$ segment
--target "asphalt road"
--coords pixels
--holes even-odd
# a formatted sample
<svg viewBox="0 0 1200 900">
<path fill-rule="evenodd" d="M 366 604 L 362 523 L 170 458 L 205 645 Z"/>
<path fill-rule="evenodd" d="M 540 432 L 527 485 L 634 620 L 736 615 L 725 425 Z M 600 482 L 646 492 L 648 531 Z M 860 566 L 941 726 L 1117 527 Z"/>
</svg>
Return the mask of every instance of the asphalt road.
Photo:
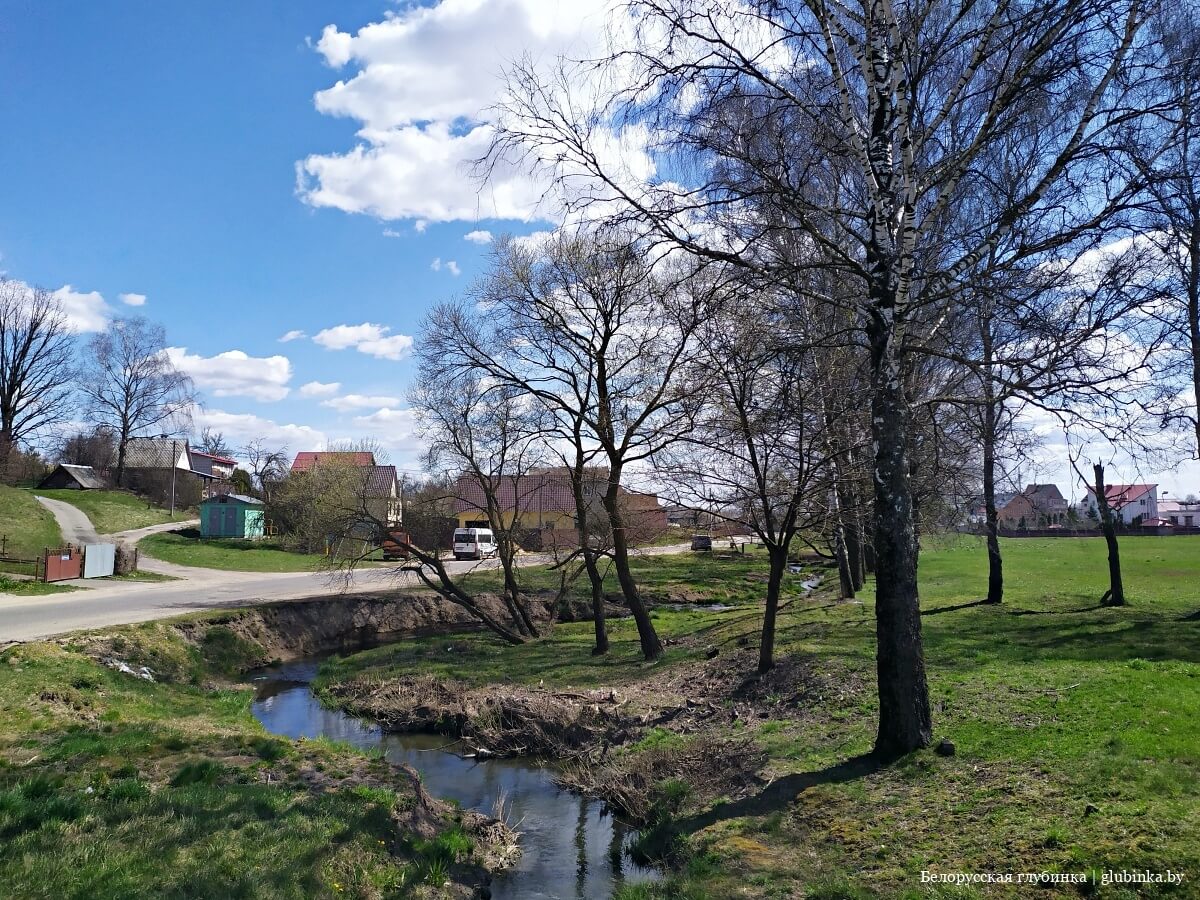
<svg viewBox="0 0 1200 900">
<path fill-rule="evenodd" d="M 215 608 L 240 607 L 253 604 L 332 595 L 343 592 L 365 592 L 415 588 L 419 586 L 412 575 L 399 575 L 391 568 L 359 569 L 349 581 L 320 573 L 269 573 L 235 572 L 178 566 L 142 556 L 139 568 L 172 575 L 182 580 L 166 582 L 71 582 L 84 590 L 36 597 L 0 594 L 0 644 L 39 639 L 82 629 L 134 623 Z M 147 534 L 193 526 L 196 522 L 179 522 L 111 535 L 107 538 L 134 542 Z M 449 572 L 464 573 L 475 567 L 494 567 L 496 562 L 447 562 Z M 637 551 L 649 555 L 680 552 L 688 548 L 682 544 Z M 545 563 L 544 557 L 532 555 L 521 559 L 522 566 Z M 59 515 L 50 502 L 79 511 L 62 501 L 49 501 L 46 506 Z"/>
</svg>

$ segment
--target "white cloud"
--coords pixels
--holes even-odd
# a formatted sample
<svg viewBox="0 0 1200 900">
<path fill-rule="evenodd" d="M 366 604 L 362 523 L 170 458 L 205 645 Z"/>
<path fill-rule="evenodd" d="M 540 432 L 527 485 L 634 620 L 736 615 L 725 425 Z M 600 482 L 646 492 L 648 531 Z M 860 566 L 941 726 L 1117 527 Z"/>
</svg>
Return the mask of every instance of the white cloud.
<svg viewBox="0 0 1200 900">
<path fill-rule="evenodd" d="M 444 262 L 439 256 L 431 262 L 430 268 L 437 273 L 444 269 L 454 276 L 458 276 L 461 271 L 456 261 L 452 260 Z"/>
<path fill-rule="evenodd" d="M 357 394 L 350 394 L 323 401 L 321 405 L 342 411 L 374 407 L 391 406 L 400 403 L 398 398 L 387 396 L 372 396 Z"/>
<path fill-rule="evenodd" d="M 68 284 L 53 292 L 53 296 L 60 302 L 67 320 L 69 329 L 75 333 L 97 332 L 105 329 L 112 312 L 109 306 L 100 293 L 95 290 L 87 293 L 75 291 L 72 285 Z"/>
<path fill-rule="evenodd" d="M 425 232 L 429 224 L 427 220 L 419 219 L 414 224 L 414 229 L 417 233 L 422 234 Z"/>
<path fill-rule="evenodd" d="M 307 203 L 393 219 L 416 218 L 418 232 L 424 223 L 491 217 L 524 221 L 558 218 L 559 212 L 543 203 L 548 181 L 532 175 L 522 161 L 498 159 L 489 170 L 486 186 L 470 174 L 475 162 L 486 155 L 494 133 L 489 115 L 504 97 L 503 71 L 517 59 L 596 58 L 604 55 L 606 35 L 617 14 L 623 27 L 630 20 L 626 13 L 614 13 L 612 0 L 575 0 L 572 4 L 542 0 L 444 0 L 431 6 L 412 4 L 350 34 L 329 25 L 315 45 L 331 68 L 356 67 L 352 74 L 314 95 L 315 108 L 322 114 L 353 119 L 361 123 L 357 145 L 343 153 L 313 154 L 297 164 L 297 191 Z M 648 168 L 648 159 L 637 144 L 602 140 L 602 150 L 619 146 L 640 171 Z"/>
<path fill-rule="evenodd" d="M 147 300 L 147 295 L 136 293 L 122 293 L 118 295 L 120 300 L 128 306 L 139 307 L 144 306 Z"/>
<path fill-rule="evenodd" d="M 464 235 L 464 240 L 483 245 L 490 244 L 493 240 L 493 236 L 491 232 L 487 230 L 474 230 Z"/>
<path fill-rule="evenodd" d="M 278 339 L 278 342 L 287 342 L 306 337 L 306 333 L 301 330 L 295 329 L 287 332 Z"/>
<path fill-rule="evenodd" d="M 413 342 L 410 336 L 398 334 L 392 336 L 390 327 L 368 322 L 357 325 L 340 325 L 325 329 L 313 336 L 314 342 L 329 349 L 340 350 L 353 347 L 362 353 L 377 357 L 398 360 L 407 355 L 411 350 Z"/>
<path fill-rule="evenodd" d="M 317 397 L 330 396 L 337 393 L 341 386 L 340 382 L 324 383 L 317 381 L 312 381 L 302 385 L 299 389 L 299 395 L 306 397 Z"/>
<path fill-rule="evenodd" d="M 402 233 L 391 228 L 384 228 L 382 232 L 383 236 L 391 238 L 399 238 L 403 236 Z"/>
<path fill-rule="evenodd" d="M 410 409 L 382 408 L 368 415 L 355 417 L 353 421 L 357 424 L 368 428 L 379 427 L 384 427 L 393 432 L 398 428 L 403 428 L 410 432 L 415 426 L 415 416 Z"/>
<path fill-rule="evenodd" d="M 197 430 L 207 427 L 222 433 L 231 444 L 238 445 L 257 439 L 264 439 L 269 445 L 286 446 L 294 453 L 298 450 L 315 449 L 327 445 L 326 433 L 307 425 L 283 424 L 251 414 L 238 414 L 212 409 L 196 409 L 192 415 Z"/>
<path fill-rule="evenodd" d="M 199 387 L 210 391 L 217 397 L 244 396 L 265 402 L 282 400 L 289 392 L 287 385 L 292 373 L 290 359 L 280 355 L 262 358 L 251 357 L 241 350 L 230 350 L 209 358 L 189 353 L 185 347 L 168 347 L 166 352 L 175 366 L 190 375 Z"/>
</svg>

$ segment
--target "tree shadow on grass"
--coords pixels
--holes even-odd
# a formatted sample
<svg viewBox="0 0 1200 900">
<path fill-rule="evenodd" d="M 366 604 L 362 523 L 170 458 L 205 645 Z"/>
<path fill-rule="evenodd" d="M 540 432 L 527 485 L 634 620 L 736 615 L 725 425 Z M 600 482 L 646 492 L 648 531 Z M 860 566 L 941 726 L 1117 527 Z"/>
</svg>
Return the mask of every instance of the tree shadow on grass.
<svg viewBox="0 0 1200 900">
<path fill-rule="evenodd" d="M 784 807 L 795 800 L 802 792 L 818 785 L 849 782 L 872 774 L 885 767 L 886 761 L 872 754 L 864 754 L 815 772 L 795 773 L 776 779 L 756 794 L 734 801 L 720 803 L 704 813 L 678 820 L 677 826 L 679 833 L 692 833 L 721 821 L 748 816 L 760 816 Z"/>
<path fill-rule="evenodd" d="M 1047 615 L 1058 615 L 1093 612 L 1101 609 L 1112 608 L 1101 604 L 1097 604 L 1092 606 L 1072 609 L 1045 609 L 1041 610 L 1029 609 L 1011 609 L 1006 611 L 1009 615 L 1016 616 Z"/>
<path fill-rule="evenodd" d="M 985 599 L 982 599 L 954 605 L 934 608 L 920 611 L 923 618 L 931 615 L 956 611 L 964 609 L 989 605 Z"/>
</svg>

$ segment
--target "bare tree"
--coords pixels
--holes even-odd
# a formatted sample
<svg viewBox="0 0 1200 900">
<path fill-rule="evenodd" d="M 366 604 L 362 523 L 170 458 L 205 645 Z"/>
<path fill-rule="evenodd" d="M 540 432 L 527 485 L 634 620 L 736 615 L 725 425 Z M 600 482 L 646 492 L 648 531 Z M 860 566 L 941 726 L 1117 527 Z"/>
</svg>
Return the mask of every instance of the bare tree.
<svg viewBox="0 0 1200 900">
<path fill-rule="evenodd" d="M 1113 513 L 1110 506 L 1108 496 L 1108 486 L 1105 481 L 1104 467 L 1099 461 L 1093 465 L 1095 498 L 1098 518 L 1101 530 L 1106 542 L 1110 586 L 1101 599 L 1101 604 L 1107 606 L 1123 606 L 1126 602 L 1121 571 L 1119 549 L 1116 533 Z"/>
<path fill-rule="evenodd" d="M 7 477 L 9 457 L 15 447 L 48 426 L 64 421 L 71 415 L 72 408 L 69 402 L 72 388 L 73 341 L 60 303 L 51 293 L 41 288 L 30 288 L 8 279 L 0 279 L 0 471 Z"/>
<path fill-rule="evenodd" d="M 627 472 L 679 438 L 689 419 L 681 375 L 693 349 L 697 329 L 710 312 L 712 289 L 693 267 L 676 268 L 649 260 L 646 249 L 621 231 L 573 236 L 559 235 L 537 248 L 510 241 L 497 245 L 492 272 L 480 284 L 476 299 L 485 312 L 464 304 L 445 305 L 434 312 L 426 344 L 446 368 L 483 373 L 533 399 L 549 418 L 546 427 L 571 447 L 571 470 L 581 474 L 596 461 L 607 466 L 606 481 L 600 499 L 610 536 L 613 565 L 624 598 L 637 624 L 642 651 L 647 660 L 661 656 L 662 647 L 629 565 L 630 524 L 622 500 Z M 579 495 L 585 563 L 594 556 L 587 540 L 589 510 Z M 599 593 L 599 571 L 588 565 L 595 599 Z"/>
<path fill-rule="evenodd" d="M 508 621 L 498 619 L 448 571 L 437 551 L 409 545 L 410 560 L 401 569 L 412 572 L 422 583 L 471 612 L 491 630 L 511 643 L 519 643 L 539 635 L 516 565 L 524 495 L 537 488 L 537 480 L 530 472 L 542 461 L 543 441 L 537 415 L 531 411 L 530 404 L 508 385 L 488 383 L 469 371 L 453 374 L 431 340 L 421 342 L 418 377 L 409 401 L 430 444 L 426 459 L 427 469 L 454 483 L 454 496 L 459 504 L 487 521 L 497 543 L 503 586 L 500 594 Z M 436 310 L 425 333 L 436 328 Z"/>
<path fill-rule="evenodd" d="M 290 457 L 286 446 L 273 446 L 266 438 L 255 438 L 239 451 L 246 461 L 254 484 L 262 499 L 269 500 L 275 487 L 287 477 Z"/>
<path fill-rule="evenodd" d="M 195 445 L 200 451 L 214 456 L 229 457 L 233 451 L 222 433 L 215 431 L 207 426 L 202 429 L 200 436 Z"/>
<path fill-rule="evenodd" d="M 790 547 L 801 528 L 820 527 L 828 513 L 825 497 L 832 489 L 827 477 L 830 462 L 822 436 L 825 424 L 819 391 L 808 368 L 811 352 L 794 344 L 781 347 L 778 317 L 760 301 L 743 301 L 706 324 L 690 371 L 695 393 L 704 397 L 686 437 L 656 455 L 656 465 L 667 478 L 673 500 L 743 526 L 758 536 L 768 552 L 769 570 L 759 652 L 758 672 L 766 672 L 774 666 L 776 622 Z"/>
<path fill-rule="evenodd" d="M 1156 249 L 1160 262 L 1162 314 L 1173 330 L 1180 353 L 1163 354 L 1171 369 L 1182 368 L 1186 387 L 1182 408 L 1169 416 L 1186 420 L 1194 435 L 1193 456 L 1200 456 L 1200 330 L 1200 24 L 1200 7 L 1192 0 L 1156 6 L 1151 27 L 1163 55 L 1157 77 L 1150 82 L 1157 99 L 1165 103 L 1153 128 L 1149 129 L 1150 138 L 1142 144 L 1138 162 L 1147 179 L 1143 242 Z"/>
<path fill-rule="evenodd" d="M 869 364 L 873 463 L 879 725 L 875 750 L 889 758 L 929 744 L 932 726 L 921 636 L 910 450 L 913 424 L 906 384 L 918 341 L 939 333 L 944 316 L 958 300 L 962 281 L 999 242 L 1025 228 L 1032 214 L 1054 205 L 1067 228 L 1025 233 L 1027 255 L 1046 254 L 1077 236 L 1079 224 L 1110 208 L 1113 195 L 1132 192 L 1117 151 L 1123 128 L 1142 115 L 1142 104 L 1129 102 L 1126 71 L 1145 14 L 1139 0 L 1063 0 L 1029 5 L 1005 0 L 963 5 L 931 0 L 901 6 L 877 0 L 848 5 L 809 0 L 764 0 L 733 6 L 709 0 L 643 0 L 634 4 L 643 41 L 637 49 L 616 52 L 612 72 L 641 70 L 633 85 L 600 110 L 576 108 L 568 70 L 560 92 L 530 63 L 513 71 L 506 113 L 492 157 L 523 158 L 556 177 L 568 204 L 615 203 L 626 215 L 676 247 L 796 283 L 795 267 L 825 266 L 852 287 L 847 296 L 824 298 L 844 306 L 865 347 Z M 979 165 L 990 150 L 1030 125 L 1029 112 L 1048 107 L 1056 114 L 1037 118 L 1038 142 L 1013 200 L 996 219 L 968 222 L 955 215 L 957 203 L 991 175 Z M 648 185 L 611 170 L 598 142 L 621 116 L 638 118 L 646 134 L 662 135 L 660 167 L 684 177 Z M 780 233 L 796 236 L 790 243 L 764 239 Z"/>
<path fill-rule="evenodd" d="M 196 399 L 191 379 L 173 365 L 165 351 L 166 342 L 164 328 L 141 317 L 113 319 L 106 331 L 94 336 L 88 343 L 86 356 L 77 376 L 80 391 L 85 397 L 88 410 L 97 423 L 111 427 L 116 435 L 117 453 L 115 480 L 119 486 L 123 481 L 127 446 L 130 438 L 170 422 L 177 426 L 189 418 Z"/>
</svg>

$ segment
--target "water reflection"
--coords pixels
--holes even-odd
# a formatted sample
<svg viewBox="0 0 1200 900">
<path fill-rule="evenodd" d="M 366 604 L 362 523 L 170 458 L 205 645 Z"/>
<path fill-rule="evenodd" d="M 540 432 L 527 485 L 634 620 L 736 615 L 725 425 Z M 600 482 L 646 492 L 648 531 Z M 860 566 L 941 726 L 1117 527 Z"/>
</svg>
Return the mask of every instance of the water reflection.
<svg viewBox="0 0 1200 900">
<path fill-rule="evenodd" d="M 260 671 L 254 679 L 256 690 L 252 711 L 269 731 L 292 738 L 326 737 L 362 748 L 380 748 L 389 761 L 408 764 L 419 771 L 426 789 L 433 795 L 456 801 L 464 807 L 492 815 L 498 797 L 504 797 L 507 821 L 521 832 L 522 855 L 515 868 L 497 877 L 492 886 L 494 900 L 602 900 L 610 897 L 619 884 L 657 879 L 656 871 L 633 865 L 624 852 L 633 832 L 613 816 L 603 814 L 601 803 L 560 790 L 553 782 L 552 770 L 524 760 L 467 761 L 444 749 L 448 740 L 441 736 L 384 734 L 378 726 L 322 706 L 308 688 L 320 661 L 306 660 Z"/>
</svg>

